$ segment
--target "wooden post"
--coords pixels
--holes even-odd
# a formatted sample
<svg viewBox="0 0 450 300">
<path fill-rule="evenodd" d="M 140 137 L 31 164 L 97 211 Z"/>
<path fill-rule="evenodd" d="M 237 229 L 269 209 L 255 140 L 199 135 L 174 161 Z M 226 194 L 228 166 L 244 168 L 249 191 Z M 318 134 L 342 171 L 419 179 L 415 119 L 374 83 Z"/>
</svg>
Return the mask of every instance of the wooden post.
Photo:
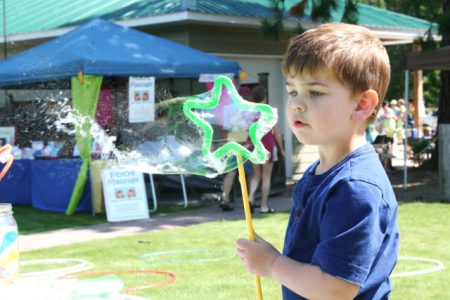
<svg viewBox="0 0 450 300">
<path fill-rule="evenodd" d="M 423 91 L 423 85 L 422 70 L 417 70 L 413 72 L 414 94 L 414 112 L 415 110 L 414 119 L 414 124 L 418 131 L 418 137 L 423 137 L 422 122 L 422 117 L 425 116 L 424 106 Z M 412 46 L 412 50 L 417 52 L 421 52 L 421 45 L 415 42 Z"/>
</svg>

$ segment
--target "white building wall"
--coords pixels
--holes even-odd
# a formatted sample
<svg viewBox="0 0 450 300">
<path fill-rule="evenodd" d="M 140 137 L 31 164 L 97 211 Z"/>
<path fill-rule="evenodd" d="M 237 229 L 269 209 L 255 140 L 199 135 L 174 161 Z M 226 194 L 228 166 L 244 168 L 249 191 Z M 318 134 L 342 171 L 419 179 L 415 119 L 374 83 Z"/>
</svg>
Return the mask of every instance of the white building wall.
<svg viewBox="0 0 450 300">
<path fill-rule="evenodd" d="M 293 153 L 292 142 L 292 134 L 286 121 L 285 114 L 285 100 L 287 96 L 285 89 L 285 80 L 281 70 L 281 56 L 242 55 L 216 54 L 228 59 L 236 61 L 247 74 L 246 79 L 242 81 L 243 84 L 250 83 L 257 83 L 259 79 L 258 73 L 269 73 L 268 80 L 269 104 L 278 109 L 278 125 L 281 133 L 284 137 L 285 149 L 286 154 L 285 163 L 286 177 L 290 179 L 293 175 L 293 171 L 297 168 L 293 164 L 292 157 Z"/>
</svg>

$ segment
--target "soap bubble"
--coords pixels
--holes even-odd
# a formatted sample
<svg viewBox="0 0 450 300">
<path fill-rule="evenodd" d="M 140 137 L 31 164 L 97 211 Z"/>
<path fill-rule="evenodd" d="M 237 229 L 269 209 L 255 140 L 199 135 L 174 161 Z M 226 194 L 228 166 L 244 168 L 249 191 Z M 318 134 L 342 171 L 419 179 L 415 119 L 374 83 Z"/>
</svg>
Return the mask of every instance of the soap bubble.
<svg viewBox="0 0 450 300">
<path fill-rule="evenodd" d="M 212 90 L 198 95 L 169 99 L 155 103 L 155 116 L 154 121 L 136 124 L 129 128 L 122 129 L 122 135 L 119 140 L 114 134 L 105 130 L 94 120 L 81 114 L 67 105 L 57 111 L 59 115 L 54 125 L 61 131 L 70 134 L 77 132 L 84 137 L 92 136 L 101 149 L 100 157 L 110 159 L 110 162 L 126 168 L 153 174 L 193 174 L 211 177 L 224 173 L 237 168 L 236 154 L 240 154 L 244 161 L 249 160 L 255 163 L 262 163 L 267 159 L 269 154 L 262 145 L 260 140 L 275 125 L 277 118 L 276 110 L 265 104 L 254 103 L 244 100 L 237 92 L 231 80 L 225 77 L 218 77 Z M 248 151 L 249 144 L 255 145 L 254 150 Z M 84 128 L 90 128 L 88 133 Z"/>
</svg>

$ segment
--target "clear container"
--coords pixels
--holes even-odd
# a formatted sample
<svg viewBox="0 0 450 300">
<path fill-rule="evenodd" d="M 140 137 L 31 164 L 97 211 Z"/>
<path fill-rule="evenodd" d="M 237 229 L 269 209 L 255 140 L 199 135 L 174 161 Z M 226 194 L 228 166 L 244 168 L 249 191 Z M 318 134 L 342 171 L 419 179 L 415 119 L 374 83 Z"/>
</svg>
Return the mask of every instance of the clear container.
<svg viewBox="0 0 450 300">
<path fill-rule="evenodd" d="M 17 280 L 19 276 L 19 262 L 18 239 L 18 229 L 17 224 L 13 216 L 12 205 L 8 204 L 0 203 L 0 287 L 5 286 Z"/>
</svg>

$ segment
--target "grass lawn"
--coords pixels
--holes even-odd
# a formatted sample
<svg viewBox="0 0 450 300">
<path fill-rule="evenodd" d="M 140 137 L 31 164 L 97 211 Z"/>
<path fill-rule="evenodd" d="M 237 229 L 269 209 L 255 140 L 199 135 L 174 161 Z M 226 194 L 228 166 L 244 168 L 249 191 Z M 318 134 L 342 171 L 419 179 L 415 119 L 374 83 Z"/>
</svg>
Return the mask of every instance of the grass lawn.
<svg viewBox="0 0 450 300">
<path fill-rule="evenodd" d="M 393 295 L 392 299 L 431 299 L 435 300 L 442 299 L 450 299 L 450 204 L 413 202 L 411 203 L 400 203 L 399 209 L 400 243 L 400 256 L 408 256 L 440 260 L 444 265 L 444 270 L 420 276 L 392 278 L 393 288 Z M 433 267 L 435 265 L 400 260 L 394 272 L 410 271 Z"/>
<path fill-rule="evenodd" d="M 29 234 L 53 230 L 67 228 L 86 226 L 106 223 L 106 214 L 97 214 L 93 216 L 89 213 L 76 213 L 71 216 L 67 216 L 63 213 L 55 212 L 50 212 L 36 209 L 26 206 L 14 206 L 13 209 L 15 219 L 18 225 L 20 234 Z M 186 209 L 183 205 L 171 203 L 158 203 L 158 207 L 157 211 L 151 213 L 151 217 L 155 216 L 159 216 L 171 213 L 181 212 L 187 209 L 196 209 L 210 204 L 203 202 L 199 202 L 191 201 Z"/>
<path fill-rule="evenodd" d="M 157 232 L 150 232 L 107 240 L 100 240 L 36 251 L 21 253 L 21 260 L 57 258 L 79 258 L 95 264 L 95 268 L 89 271 L 95 272 L 119 270 L 159 270 L 172 272 L 177 275 L 177 279 L 173 284 L 132 293 L 150 299 L 256 299 L 254 277 L 245 272 L 238 258 L 234 255 L 236 239 L 247 235 L 245 220 L 220 221 Z M 450 299 L 450 223 L 450 205 L 439 203 L 414 203 L 400 203 L 399 212 L 399 223 L 401 234 L 400 256 L 409 256 L 436 259 L 444 263 L 446 269 L 433 273 L 419 276 L 392 278 L 393 292 L 391 299 Z M 282 249 L 282 242 L 288 217 L 288 213 L 279 213 L 273 215 L 255 216 L 254 221 L 255 230 L 278 248 Z M 127 287 L 160 282 L 168 277 L 157 275 L 119 275 Z M 281 299 L 281 292 L 278 284 L 270 280 L 262 278 L 263 295 L 265 299 Z M 433 265 L 408 261 L 400 261 L 394 272 L 396 273 L 432 267 Z M 145 260 L 139 258 L 144 254 L 170 250 L 195 250 L 190 252 L 183 252 L 151 257 Z M 30 272 L 26 268 L 22 268 L 22 272 Z M 195 261 L 198 259 L 205 259 L 210 261 Z"/>
</svg>

